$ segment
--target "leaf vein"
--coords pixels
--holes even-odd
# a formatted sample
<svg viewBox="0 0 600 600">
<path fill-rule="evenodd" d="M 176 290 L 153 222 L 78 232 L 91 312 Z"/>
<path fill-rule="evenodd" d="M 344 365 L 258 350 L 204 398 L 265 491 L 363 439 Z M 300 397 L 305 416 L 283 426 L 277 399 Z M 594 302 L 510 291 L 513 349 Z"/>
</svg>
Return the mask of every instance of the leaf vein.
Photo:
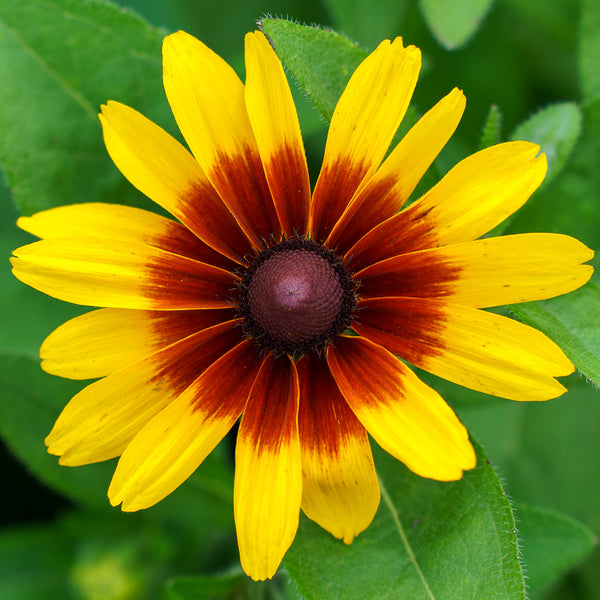
<svg viewBox="0 0 600 600">
<path fill-rule="evenodd" d="M 27 44 L 25 40 L 20 36 L 19 32 L 8 25 L 5 20 L 1 22 L 4 26 L 15 38 L 24 50 L 36 63 L 46 73 L 57 82 L 64 91 L 69 96 L 94 120 L 96 120 L 96 112 L 90 102 L 87 101 L 84 96 L 71 86 L 58 72 L 51 68 L 33 48 Z"/>
<path fill-rule="evenodd" d="M 395 525 L 406 551 L 410 561 L 413 565 L 426 591 L 428 596 L 431 600 L 435 600 L 435 597 L 419 565 L 414 552 L 407 537 L 399 515 L 387 490 L 380 478 L 379 482 L 382 498 L 385 504 L 390 512 Z"/>
</svg>

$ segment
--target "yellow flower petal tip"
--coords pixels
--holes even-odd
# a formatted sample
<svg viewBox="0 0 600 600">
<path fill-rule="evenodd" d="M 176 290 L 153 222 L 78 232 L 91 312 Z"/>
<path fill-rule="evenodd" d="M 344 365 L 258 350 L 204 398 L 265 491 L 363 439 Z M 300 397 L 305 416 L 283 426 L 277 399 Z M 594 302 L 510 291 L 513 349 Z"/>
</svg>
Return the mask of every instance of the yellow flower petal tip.
<svg viewBox="0 0 600 600">
<path fill-rule="evenodd" d="M 575 239 L 555 234 L 524 234 L 493 238 L 482 237 L 519 208 L 543 182 L 548 161 L 537 145 L 523 141 L 496 144 L 460 161 L 431 190 L 403 209 L 405 202 L 455 130 L 465 109 L 465 95 L 456 88 L 421 117 L 394 149 L 388 149 L 409 105 L 421 66 L 421 51 L 398 38 L 384 41 L 355 69 L 333 112 L 320 173 L 312 195 L 298 117 L 282 65 L 266 37 L 258 31 L 245 37 L 246 79 L 243 83 L 229 64 L 193 36 L 179 30 L 163 40 L 163 78 L 166 95 L 187 147 L 135 110 L 112 100 L 101 106 L 99 117 L 108 153 L 128 181 L 171 216 L 113 204 L 91 203 L 58 208 L 18 219 L 18 225 L 41 240 L 17 249 L 11 259 L 16 278 L 48 295 L 97 309 L 67 322 L 49 336 L 40 350 L 44 370 L 73 379 L 97 379 L 69 401 L 46 440 L 48 451 L 68 466 L 120 458 L 108 491 L 109 503 L 131 512 L 155 505 L 184 483 L 239 419 L 233 505 L 242 568 L 255 580 L 272 578 L 295 536 L 301 511 L 347 545 L 370 525 L 380 503 L 380 492 L 368 436 L 419 476 L 444 481 L 457 480 L 477 463 L 467 430 L 441 396 L 417 377 L 410 364 L 469 388 L 514 400 L 546 400 L 566 391 L 556 378 L 572 372 L 573 365 L 559 348 L 541 332 L 481 308 L 553 297 L 577 289 L 591 278 L 593 252 Z"/>
</svg>

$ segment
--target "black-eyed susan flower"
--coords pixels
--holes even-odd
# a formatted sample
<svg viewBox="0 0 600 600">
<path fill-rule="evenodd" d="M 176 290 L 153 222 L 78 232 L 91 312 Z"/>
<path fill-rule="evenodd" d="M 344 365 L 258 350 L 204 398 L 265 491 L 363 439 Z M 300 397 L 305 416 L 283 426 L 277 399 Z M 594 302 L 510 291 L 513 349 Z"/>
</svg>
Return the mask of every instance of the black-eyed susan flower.
<svg viewBox="0 0 600 600">
<path fill-rule="evenodd" d="M 555 344 L 536 330 L 482 308 L 551 297 L 571 291 L 590 279 L 592 252 L 572 237 L 543 233 L 479 239 L 527 201 L 546 175 L 546 158 L 533 143 L 513 142 L 490 147 L 461 161 L 434 188 L 403 210 L 402 206 L 459 123 L 466 101 L 456 88 L 424 115 L 386 158 L 386 152 L 408 106 L 420 67 L 420 51 L 397 40 L 383 42 L 355 71 L 337 105 L 330 127 L 321 172 L 312 195 L 297 115 L 281 64 L 262 32 L 247 34 L 245 85 L 222 59 L 193 37 L 179 31 L 164 40 L 164 86 L 177 123 L 191 151 L 133 109 L 110 101 L 100 115 L 108 152 L 126 178 L 176 219 L 117 204 L 84 204 L 61 207 L 19 219 L 20 227 L 43 239 L 15 251 L 14 272 L 23 282 L 62 300 L 100 308 L 65 323 L 47 338 L 41 349 L 43 369 L 73 379 L 100 378 L 70 400 L 47 439 L 48 449 L 66 465 L 82 465 L 121 456 L 108 492 L 111 503 L 131 512 L 154 505 L 184 482 L 241 416 L 236 448 L 234 511 L 242 566 L 255 579 L 271 578 L 295 536 L 300 510 L 347 544 L 370 524 L 379 503 L 379 488 L 367 434 L 415 473 L 438 480 L 456 480 L 477 461 L 465 428 L 440 396 L 416 377 L 406 362 L 472 389 L 516 400 L 546 400 L 565 392 L 555 377 L 570 374 L 574 367 Z"/>
</svg>

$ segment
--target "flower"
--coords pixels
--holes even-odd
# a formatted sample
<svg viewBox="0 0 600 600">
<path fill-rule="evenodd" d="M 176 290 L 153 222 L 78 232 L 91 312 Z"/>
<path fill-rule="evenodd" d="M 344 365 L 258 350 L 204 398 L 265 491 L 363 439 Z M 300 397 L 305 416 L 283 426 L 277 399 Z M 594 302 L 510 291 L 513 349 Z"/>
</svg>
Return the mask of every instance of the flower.
<svg viewBox="0 0 600 600">
<path fill-rule="evenodd" d="M 107 150 L 124 177 L 178 220 L 134 208 L 109 204 L 83 204 L 60 207 L 19 219 L 20 227 L 43 239 L 14 251 L 14 274 L 22 281 L 58 299 L 100 308 L 66 322 L 47 338 L 40 351 L 45 371 L 74 379 L 100 378 L 70 400 L 45 442 L 64 465 L 81 465 L 121 456 L 108 492 L 111 503 L 129 512 L 154 505 L 182 484 L 241 417 L 235 452 L 234 511 L 242 567 L 253 579 L 271 578 L 296 534 L 300 510 L 347 544 L 370 524 L 379 503 L 379 488 L 367 434 L 419 476 L 445 481 L 456 480 L 477 462 L 465 428 L 440 396 L 417 378 L 406 362 L 466 387 L 515 400 L 546 400 L 566 391 L 555 378 L 573 372 L 573 366 L 556 345 L 537 330 L 481 308 L 552 297 L 576 289 L 590 278 L 592 252 L 572 237 L 541 233 L 479 239 L 523 204 L 544 179 L 547 165 L 537 145 L 518 141 L 487 148 L 463 160 L 423 197 L 401 208 L 456 127 L 466 104 L 463 93 L 455 88 L 419 120 L 386 158 L 386 153 L 409 103 L 420 69 L 420 50 L 385 40 L 355 71 L 338 103 L 330 125 L 322 169 L 312 195 L 298 119 L 283 68 L 262 32 L 247 34 L 245 85 L 224 61 L 194 37 L 180 31 L 164 39 L 164 87 L 176 121 L 192 153 L 134 109 L 109 101 L 100 114 Z"/>
</svg>

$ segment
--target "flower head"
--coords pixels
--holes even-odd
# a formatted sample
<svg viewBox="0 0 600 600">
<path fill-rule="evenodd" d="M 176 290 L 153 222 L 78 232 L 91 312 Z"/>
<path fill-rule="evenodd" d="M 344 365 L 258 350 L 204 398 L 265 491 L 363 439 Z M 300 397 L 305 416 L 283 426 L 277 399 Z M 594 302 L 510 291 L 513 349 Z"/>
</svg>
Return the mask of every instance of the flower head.
<svg viewBox="0 0 600 600">
<path fill-rule="evenodd" d="M 300 510 L 347 544 L 371 523 L 379 502 L 379 489 L 367 433 L 417 475 L 444 481 L 459 479 L 477 461 L 466 430 L 444 400 L 413 373 L 406 362 L 472 389 L 516 400 L 546 400 L 565 392 L 556 377 L 570 374 L 574 367 L 555 344 L 536 330 L 481 308 L 552 297 L 578 288 L 590 278 L 592 252 L 572 237 L 553 234 L 530 234 L 478 239 L 524 204 L 546 175 L 546 158 L 533 143 L 511 142 L 488 148 L 461 161 L 434 188 L 403 210 L 402 206 L 459 123 L 466 101 L 456 88 L 424 115 L 386 158 L 387 149 L 407 109 L 420 69 L 420 51 L 397 40 L 383 42 L 354 72 L 332 117 L 322 168 L 312 195 L 299 124 L 282 65 L 262 32 L 246 35 L 246 83 L 218 56 L 190 35 L 180 32 L 164 39 L 164 86 L 177 123 L 191 151 L 133 109 L 113 101 L 102 107 L 101 119 L 107 151 L 126 178 L 176 219 L 113 203 L 64 206 L 19 219 L 19 226 L 43 239 L 14 251 L 14 274 L 25 283 L 62 300 L 100 308 L 65 323 L 49 336 L 41 348 L 42 367 L 50 373 L 76 379 L 100 378 L 71 399 L 45 441 L 63 465 L 81 465 L 121 456 L 108 492 L 111 503 L 131 512 L 154 505 L 182 484 L 241 417 L 236 446 L 234 510 L 242 567 L 255 579 L 272 577 L 296 533 Z"/>
</svg>

